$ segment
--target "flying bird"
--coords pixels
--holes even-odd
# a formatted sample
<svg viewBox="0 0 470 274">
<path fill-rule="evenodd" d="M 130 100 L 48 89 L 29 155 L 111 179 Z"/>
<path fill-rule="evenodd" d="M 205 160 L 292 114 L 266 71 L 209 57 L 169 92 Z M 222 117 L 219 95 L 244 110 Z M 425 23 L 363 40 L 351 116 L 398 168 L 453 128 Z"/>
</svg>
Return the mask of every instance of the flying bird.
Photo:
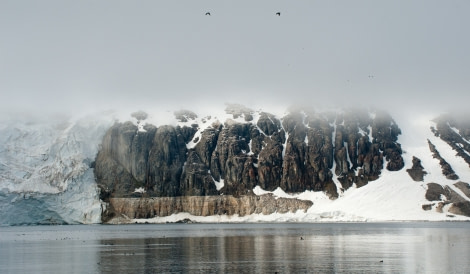
<svg viewBox="0 0 470 274">
<path fill-rule="evenodd" d="M 206 15 L 211 16 L 210 12 L 206 12 L 205 15 L 208 16 Z"/>
<path fill-rule="evenodd" d="M 276 15 L 279 16 L 282 14 L 279 12 L 277 12 Z"/>
</svg>

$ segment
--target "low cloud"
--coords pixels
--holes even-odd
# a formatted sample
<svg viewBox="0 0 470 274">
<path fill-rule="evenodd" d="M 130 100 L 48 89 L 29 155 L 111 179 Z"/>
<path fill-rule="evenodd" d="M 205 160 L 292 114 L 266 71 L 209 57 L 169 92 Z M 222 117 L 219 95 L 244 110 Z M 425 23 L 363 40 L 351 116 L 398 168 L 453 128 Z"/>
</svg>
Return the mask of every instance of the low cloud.
<svg viewBox="0 0 470 274">
<path fill-rule="evenodd" d="M 0 47 L 0 106 L 3 111 L 62 112 L 77 112 L 85 110 L 117 108 L 142 109 L 154 108 L 189 109 L 202 109 L 228 102 L 233 102 L 254 106 L 273 106 L 299 104 L 310 104 L 314 106 L 342 105 L 375 106 L 386 108 L 431 109 L 451 110 L 465 108 L 470 98 L 470 80 L 468 76 L 470 39 L 465 35 L 470 19 L 465 12 L 470 6 L 467 2 L 444 2 L 440 1 L 377 3 L 373 1 L 359 1 L 352 5 L 347 1 L 331 2 L 303 1 L 294 3 L 281 1 L 239 1 L 235 4 L 217 1 L 165 3 L 144 2 L 132 3 L 74 3 L 50 2 L 39 5 L 32 1 L 30 6 L 10 1 L 0 12 L 2 40 Z M 205 16 L 205 11 L 211 11 L 211 16 Z M 281 11 L 282 16 L 275 16 L 276 11 Z"/>
</svg>

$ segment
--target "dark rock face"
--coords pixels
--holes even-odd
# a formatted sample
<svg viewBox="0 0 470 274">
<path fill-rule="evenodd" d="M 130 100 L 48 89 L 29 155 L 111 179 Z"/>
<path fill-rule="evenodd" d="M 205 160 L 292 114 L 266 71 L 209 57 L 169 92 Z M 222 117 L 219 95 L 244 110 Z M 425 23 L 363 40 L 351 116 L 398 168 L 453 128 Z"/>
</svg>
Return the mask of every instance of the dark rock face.
<svg viewBox="0 0 470 274">
<path fill-rule="evenodd" d="M 465 195 L 469 198 L 470 198 L 470 185 L 467 183 L 462 182 L 458 182 L 454 184 L 457 188 L 461 190 L 464 194 Z"/>
<path fill-rule="evenodd" d="M 441 195 L 443 195 L 447 198 L 445 199 L 449 199 L 450 195 L 448 192 L 446 192 L 442 186 L 436 183 L 429 183 L 427 184 L 428 188 L 426 192 L 425 197 L 428 201 L 440 201 L 441 199 Z"/>
<path fill-rule="evenodd" d="M 451 213 L 459 215 L 463 215 L 469 217 L 470 217 L 470 202 L 468 201 L 463 201 L 461 202 L 457 202 L 452 204 L 448 211 Z"/>
<path fill-rule="evenodd" d="M 272 191 L 276 189 L 279 185 L 280 178 L 282 178 L 282 168 L 283 160 L 282 156 L 283 148 L 283 142 L 281 138 L 277 133 L 273 133 L 272 138 L 268 138 L 264 141 L 265 145 L 263 149 L 259 152 L 258 167 L 258 182 L 261 187 L 266 190 Z"/>
<path fill-rule="evenodd" d="M 216 126 L 215 128 L 209 128 L 204 131 L 201 135 L 201 138 L 198 143 L 195 147 L 194 150 L 200 158 L 203 163 L 206 167 L 210 167 L 212 158 L 212 155 L 216 147 L 219 133 L 220 131 L 220 127 Z"/>
<path fill-rule="evenodd" d="M 219 133 L 216 148 L 213 152 L 210 169 L 212 175 L 216 181 L 223 179 L 225 183 L 223 194 L 243 195 L 256 186 L 256 172 L 254 164 L 257 159 L 250 152 L 251 129 L 252 125 L 247 123 L 243 124 L 228 120 Z"/>
<path fill-rule="evenodd" d="M 283 177 L 281 181 L 281 188 L 288 189 L 292 192 L 299 192 L 305 190 L 313 190 L 317 191 L 329 189 L 328 194 L 332 197 L 338 197 L 337 189 L 332 180 L 333 174 L 331 170 L 333 166 L 333 144 L 332 140 L 333 128 L 324 117 L 319 116 L 314 113 L 299 113 L 292 113 L 285 117 L 283 121 L 283 126 L 288 137 L 286 141 L 283 170 Z"/>
<path fill-rule="evenodd" d="M 188 196 L 197 196 L 214 195 L 218 194 L 212 178 L 210 174 L 207 169 L 207 167 L 195 151 L 189 151 L 187 161 L 185 167 L 185 171 L 181 177 L 181 182 L 179 188 L 181 192 L 181 195 Z M 167 195 L 170 196 L 175 196 L 173 195 Z"/>
<path fill-rule="evenodd" d="M 258 120 L 257 124 L 258 128 L 262 131 L 262 134 L 269 136 L 273 135 L 281 129 L 281 124 L 279 120 L 273 115 L 265 112 L 262 112 L 259 119 Z"/>
<path fill-rule="evenodd" d="M 428 172 L 424 171 L 424 167 L 421 164 L 421 160 L 418 158 L 414 156 L 413 155 L 412 162 L 412 168 L 406 170 L 410 176 L 414 181 L 423 181 L 424 179 L 424 175 L 428 174 L 426 173 Z"/>
<path fill-rule="evenodd" d="M 147 183 L 151 184 L 150 190 L 153 190 L 156 196 L 177 196 L 181 194 L 181 191 L 178 187 L 183 169 L 183 166 L 186 161 L 186 151 L 184 139 L 180 132 L 176 128 L 169 126 L 163 126 L 158 128 L 156 132 L 150 147 L 148 159 L 149 169 L 148 167 L 149 180 Z"/>
<path fill-rule="evenodd" d="M 185 139 L 183 135 L 184 129 L 165 126 L 158 128 L 151 126 L 144 127 L 145 131 L 138 131 L 137 127 L 129 122 L 121 124 L 116 124 L 108 131 L 103 140 L 102 147 L 97 156 L 95 163 L 95 177 L 101 189 L 113 196 L 121 197 L 132 194 L 135 188 L 143 187 L 153 195 L 173 196 L 180 195 L 180 190 L 175 182 L 179 183 L 186 157 Z"/>
<path fill-rule="evenodd" d="M 388 162 L 386 166 L 388 170 L 394 171 L 399 170 L 404 166 L 401 147 L 397 142 L 397 137 L 401 132 L 391 116 L 384 112 L 379 111 L 375 113 L 375 117 L 371 117 L 367 111 L 363 110 L 356 110 L 343 113 L 336 118 L 335 152 L 334 153 L 336 165 L 335 172 L 344 189 L 348 188 L 354 183 L 359 187 L 365 185 L 370 181 L 378 178 L 382 169 L 384 158 Z"/>
<path fill-rule="evenodd" d="M 453 180 L 457 180 L 459 178 L 457 174 L 455 174 L 455 173 L 450 165 L 445 159 L 441 157 L 435 146 L 428 140 L 429 147 L 431 152 L 432 152 L 434 158 L 438 159 L 442 170 L 443 175 L 445 175 L 447 179 Z"/>
<path fill-rule="evenodd" d="M 432 127 L 431 129 L 435 135 L 439 137 L 448 144 L 456 151 L 457 156 L 462 157 L 470 167 L 470 123 L 468 118 L 468 114 L 452 115 L 447 115 L 443 115 L 435 119 L 436 124 L 436 128 Z"/>
<path fill-rule="evenodd" d="M 433 204 L 423 204 L 422 207 L 423 210 L 428 211 L 432 209 Z"/>
<path fill-rule="evenodd" d="M 470 202 L 453 190 L 448 186 L 442 186 L 438 184 L 434 183 L 427 183 L 428 188 L 426 192 L 425 197 L 428 201 L 440 201 L 436 207 L 436 211 L 442 213 L 442 208 L 446 205 L 450 204 L 448 212 L 455 214 L 470 217 Z M 470 184 L 459 182 L 453 185 L 457 187 L 457 188 L 466 190 L 470 188 Z M 430 210 L 434 204 L 430 205 L 423 205 L 423 210 Z M 466 196 L 468 194 L 463 191 Z"/>
<path fill-rule="evenodd" d="M 152 126 L 146 126 L 146 132 L 138 132 L 137 126 L 129 122 L 118 124 L 109 129 L 103 140 L 101 149 L 97 156 L 95 163 L 95 176 L 99 185 L 104 192 L 109 194 L 101 194 L 106 196 L 111 194 L 121 196 L 131 193 L 135 187 L 140 187 L 144 185 L 148 174 L 147 166 L 149 153 L 149 149 L 155 134 L 156 128 Z"/>
<path fill-rule="evenodd" d="M 254 122 L 255 112 L 238 105 L 229 105 L 226 110 L 234 119 L 243 118 L 241 123 L 229 119 L 223 123 L 213 121 L 200 130 L 196 114 L 189 111 L 175 112 L 176 117 L 183 122 L 195 122 L 190 126 L 161 126 L 157 128 L 153 126 L 145 126 L 143 131 L 129 122 L 116 124 L 108 131 L 103 140 L 102 148 L 97 155 L 95 167 L 95 176 L 104 198 L 115 197 L 133 197 L 140 195 L 133 193 L 136 188 L 144 187 L 146 196 L 154 197 L 170 196 L 206 196 L 222 194 L 238 197 L 249 194 L 256 185 L 266 190 L 274 190 L 279 187 L 288 192 L 302 192 L 306 190 L 323 191 L 333 199 L 338 197 L 338 190 L 333 180 L 335 174 L 345 190 L 354 184 L 360 187 L 379 177 L 385 161 L 387 170 L 400 170 L 403 166 L 402 150 L 397 141 L 400 130 L 391 117 L 387 113 L 377 112 L 372 116 L 367 110 L 350 110 L 338 113 L 320 113 L 312 111 L 294 110 L 284 117 L 280 119 L 271 114 L 264 112 L 257 114 L 259 118 Z M 225 186 L 217 191 L 215 182 L 223 182 Z M 201 120 L 204 124 L 211 118 Z M 138 116 L 145 120 L 145 115 Z"/>
</svg>

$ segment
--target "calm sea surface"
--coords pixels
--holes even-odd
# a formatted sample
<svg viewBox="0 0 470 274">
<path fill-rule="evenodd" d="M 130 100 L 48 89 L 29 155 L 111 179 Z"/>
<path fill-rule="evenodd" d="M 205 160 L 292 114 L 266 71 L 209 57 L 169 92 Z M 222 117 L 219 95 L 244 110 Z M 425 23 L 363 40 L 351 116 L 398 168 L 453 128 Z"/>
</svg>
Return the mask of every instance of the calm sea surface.
<svg viewBox="0 0 470 274">
<path fill-rule="evenodd" d="M 226 273 L 470 273 L 470 222 L 420 222 L 416 223 L 364 223 L 300 224 L 296 223 L 278 224 L 161 224 L 136 225 L 97 225 L 0 227 L 0 273 Z"/>
</svg>

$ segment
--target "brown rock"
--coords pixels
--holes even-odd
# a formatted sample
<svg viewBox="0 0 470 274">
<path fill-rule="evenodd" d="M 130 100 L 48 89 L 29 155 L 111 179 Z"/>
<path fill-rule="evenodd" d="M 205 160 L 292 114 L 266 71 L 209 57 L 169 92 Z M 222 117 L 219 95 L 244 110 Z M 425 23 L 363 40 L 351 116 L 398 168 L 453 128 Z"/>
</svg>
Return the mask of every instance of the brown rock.
<svg viewBox="0 0 470 274">
<path fill-rule="evenodd" d="M 428 174 L 427 173 L 421 164 L 421 160 L 418 158 L 414 156 L 413 155 L 412 162 L 412 168 L 406 170 L 410 176 L 414 181 L 423 181 L 424 179 L 424 175 Z"/>
<path fill-rule="evenodd" d="M 185 212 L 197 216 L 230 215 L 236 215 L 243 216 L 253 214 L 271 214 L 275 212 L 281 213 L 294 212 L 298 210 L 303 210 L 304 212 L 314 204 L 310 201 L 306 201 L 296 199 L 274 198 L 271 194 L 258 196 L 252 195 L 247 195 L 236 197 L 229 195 L 207 196 L 162 197 L 154 198 L 111 198 L 109 202 L 111 209 L 115 212 L 107 213 L 107 216 L 124 217 L 133 219 L 136 218 L 148 218 L 169 216 L 176 213 Z"/>
<path fill-rule="evenodd" d="M 428 211 L 432 209 L 432 206 L 435 204 L 423 204 L 422 207 L 423 210 Z"/>
<path fill-rule="evenodd" d="M 470 202 L 468 201 L 460 201 L 462 202 L 457 202 L 452 204 L 449 209 L 448 211 L 451 213 L 465 216 L 470 217 Z"/>
<path fill-rule="evenodd" d="M 432 144 L 430 140 L 428 140 L 428 144 L 431 152 L 432 152 L 434 158 L 438 159 L 442 170 L 443 175 L 445 175 L 447 179 L 453 180 L 457 180 L 459 178 L 457 174 L 455 174 L 455 173 L 450 165 L 445 159 L 441 157 L 441 156 L 434 145 L 435 144 Z"/>
<path fill-rule="evenodd" d="M 467 183 L 462 182 L 458 182 L 453 185 L 455 186 L 461 190 L 469 199 L 470 197 L 470 185 Z"/>
</svg>

